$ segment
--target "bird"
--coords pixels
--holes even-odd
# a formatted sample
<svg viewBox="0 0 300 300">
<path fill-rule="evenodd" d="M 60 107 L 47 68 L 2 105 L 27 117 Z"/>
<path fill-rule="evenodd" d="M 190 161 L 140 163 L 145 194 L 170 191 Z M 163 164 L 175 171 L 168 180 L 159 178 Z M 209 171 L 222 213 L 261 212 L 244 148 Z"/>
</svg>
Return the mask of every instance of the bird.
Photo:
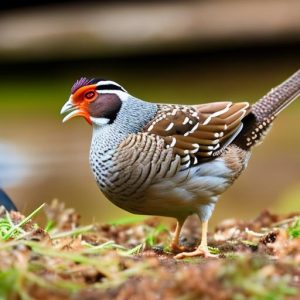
<svg viewBox="0 0 300 300">
<path fill-rule="evenodd" d="M 15 205 L 11 199 L 9 197 L 4 191 L 4 190 L 0 188 L 0 206 L 2 206 L 8 211 L 17 211 L 17 209 Z"/>
<path fill-rule="evenodd" d="M 298 71 L 255 103 L 223 101 L 194 105 L 167 104 L 144 101 L 130 94 L 123 86 L 112 80 L 80 78 L 72 85 L 70 97 L 61 110 L 61 114 L 66 114 L 63 120 L 65 122 L 77 116 L 83 117 L 92 127 L 92 138 L 89 157 L 90 165 L 98 186 L 105 196 L 118 207 L 135 214 L 152 215 L 172 217 L 178 221 L 169 246 L 176 254 L 175 259 L 198 256 L 214 256 L 209 251 L 207 240 L 208 223 L 220 195 L 228 189 L 246 168 L 254 146 L 262 142 L 278 114 L 300 95 L 300 69 Z M 198 247 L 190 252 L 180 245 L 180 233 L 186 219 L 193 214 L 197 214 L 201 222 L 201 241 Z"/>
</svg>

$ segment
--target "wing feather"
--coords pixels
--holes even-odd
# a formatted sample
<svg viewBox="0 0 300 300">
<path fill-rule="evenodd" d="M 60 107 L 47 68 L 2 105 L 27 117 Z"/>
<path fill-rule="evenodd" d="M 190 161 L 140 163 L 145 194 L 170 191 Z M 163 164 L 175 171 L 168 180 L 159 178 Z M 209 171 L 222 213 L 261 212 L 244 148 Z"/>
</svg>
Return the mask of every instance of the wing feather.
<svg viewBox="0 0 300 300">
<path fill-rule="evenodd" d="M 233 141 L 242 129 L 243 125 L 242 120 L 251 110 L 249 103 L 245 102 L 238 103 L 226 102 L 216 102 L 212 103 L 190 106 L 168 105 L 160 105 L 158 112 L 153 121 L 146 126 L 145 131 L 151 134 L 157 135 L 164 139 L 167 148 L 173 148 L 174 155 L 179 155 L 182 159 L 182 164 L 190 163 L 197 164 L 221 154 L 224 149 Z"/>
</svg>

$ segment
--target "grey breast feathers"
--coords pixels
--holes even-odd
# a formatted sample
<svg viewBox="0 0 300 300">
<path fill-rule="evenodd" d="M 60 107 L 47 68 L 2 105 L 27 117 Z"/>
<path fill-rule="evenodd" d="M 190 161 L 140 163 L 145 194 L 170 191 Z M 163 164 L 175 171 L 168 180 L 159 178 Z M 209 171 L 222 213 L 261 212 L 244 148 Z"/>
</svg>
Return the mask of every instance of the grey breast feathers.
<svg viewBox="0 0 300 300">
<path fill-rule="evenodd" d="M 174 157 L 172 149 L 167 149 L 165 146 L 165 142 L 161 137 L 145 133 L 140 133 L 136 134 L 130 134 L 119 146 L 112 159 L 112 165 L 108 182 L 107 183 L 107 189 L 113 198 L 117 197 L 120 200 L 132 197 L 141 197 L 142 192 L 147 188 L 155 181 L 159 180 L 166 177 L 172 177 L 177 173 L 180 167 L 180 158 L 178 155 Z"/>
</svg>

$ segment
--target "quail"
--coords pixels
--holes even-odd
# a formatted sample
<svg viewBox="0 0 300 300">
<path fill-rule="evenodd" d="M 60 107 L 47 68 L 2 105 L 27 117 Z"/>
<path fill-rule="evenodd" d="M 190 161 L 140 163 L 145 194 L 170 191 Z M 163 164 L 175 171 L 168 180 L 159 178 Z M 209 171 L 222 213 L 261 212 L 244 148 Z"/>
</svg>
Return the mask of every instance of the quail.
<svg viewBox="0 0 300 300">
<path fill-rule="evenodd" d="M 252 105 L 247 102 L 234 103 L 227 101 L 195 105 L 160 104 L 143 101 L 131 95 L 119 84 L 111 80 L 82 78 L 76 81 L 71 90 L 70 98 L 62 108 L 61 113 L 69 113 L 64 117 L 63 122 L 77 116 L 83 116 L 93 129 L 90 151 L 90 166 L 100 189 L 109 200 L 119 207 L 132 213 L 139 214 L 164 216 L 176 218 L 177 224 L 170 246 L 173 250 L 182 251 L 174 258 L 182 258 L 201 255 L 210 256 L 207 243 L 208 222 L 220 195 L 232 185 L 246 167 L 249 159 L 252 147 L 261 142 L 279 113 L 300 95 L 300 69 L 295 74 Z M 179 237 L 184 221 L 192 214 L 198 214 L 202 225 L 201 243 L 195 251 L 185 253 L 179 244 Z"/>
</svg>

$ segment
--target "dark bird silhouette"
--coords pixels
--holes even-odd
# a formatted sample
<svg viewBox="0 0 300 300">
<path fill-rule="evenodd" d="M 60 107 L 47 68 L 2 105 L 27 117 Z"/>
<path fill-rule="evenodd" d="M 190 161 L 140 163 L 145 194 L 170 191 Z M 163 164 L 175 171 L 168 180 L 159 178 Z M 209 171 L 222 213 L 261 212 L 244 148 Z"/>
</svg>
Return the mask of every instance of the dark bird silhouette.
<svg viewBox="0 0 300 300">
<path fill-rule="evenodd" d="M 0 206 L 4 206 L 7 211 L 17 211 L 17 209 L 15 205 L 5 192 L 0 187 Z"/>
</svg>

